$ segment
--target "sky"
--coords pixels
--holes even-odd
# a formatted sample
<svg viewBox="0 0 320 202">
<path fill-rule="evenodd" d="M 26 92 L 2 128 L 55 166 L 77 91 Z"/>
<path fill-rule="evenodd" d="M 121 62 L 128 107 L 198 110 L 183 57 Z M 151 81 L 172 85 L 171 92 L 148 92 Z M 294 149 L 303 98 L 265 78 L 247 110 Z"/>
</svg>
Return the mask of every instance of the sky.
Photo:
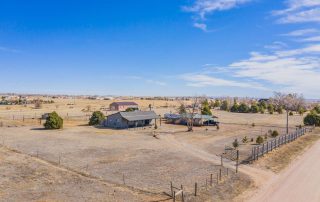
<svg viewBox="0 0 320 202">
<path fill-rule="evenodd" d="M 274 91 L 302 93 L 306 98 L 320 98 L 320 0 L 141 0 L 137 1 L 131 0 L 70 0 L 66 1 L 56 0 L 19 0 L 2 0 L 0 8 L 0 92 L 99 95 L 168 96 L 190 96 L 199 95 L 216 96 L 267 97 L 272 95 Z"/>
</svg>

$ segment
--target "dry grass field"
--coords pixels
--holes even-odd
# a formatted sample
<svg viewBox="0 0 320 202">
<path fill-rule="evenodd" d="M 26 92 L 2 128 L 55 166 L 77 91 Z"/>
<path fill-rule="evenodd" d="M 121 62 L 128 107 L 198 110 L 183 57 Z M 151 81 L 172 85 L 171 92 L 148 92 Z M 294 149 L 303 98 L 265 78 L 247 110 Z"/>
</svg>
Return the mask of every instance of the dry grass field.
<svg viewBox="0 0 320 202">
<path fill-rule="evenodd" d="M 285 130 L 285 115 L 253 114 L 247 114 L 231 113 L 217 110 L 213 111 L 214 115 L 218 116 L 221 123 L 219 131 L 216 127 L 195 127 L 193 132 L 186 132 L 187 127 L 162 123 L 156 131 L 152 128 L 123 130 L 114 130 L 87 126 L 88 118 L 92 111 L 107 108 L 111 101 L 91 100 L 67 100 L 61 99 L 52 104 L 45 104 L 42 109 L 33 109 L 33 106 L 0 106 L 0 143 L 4 146 L 0 151 L 1 170 L 2 176 L 0 183 L 0 194 L 5 201 L 24 199 L 28 201 L 150 201 L 156 201 L 168 199 L 165 193 L 170 193 L 170 181 L 178 185 L 183 185 L 191 201 L 229 201 L 236 200 L 238 195 L 253 185 L 252 179 L 241 173 L 236 175 L 231 167 L 229 178 L 207 191 L 200 191 L 200 197 L 191 197 L 194 190 L 194 183 L 197 182 L 202 189 L 212 173 L 215 177 L 220 168 L 220 156 L 224 151 L 225 146 L 231 146 L 235 138 L 241 142 L 243 137 L 254 138 L 254 142 L 241 143 L 239 148 L 241 161 L 247 159 L 257 136 L 266 134 L 270 130 L 277 130 L 283 134 Z M 55 131 L 44 130 L 38 119 L 44 113 L 56 111 L 65 118 L 64 129 Z M 147 109 L 149 104 L 153 105 L 156 112 L 162 115 L 169 112 L 175 112 L 179 103 L 172 101 L 155 101 L 137 100 L 142 109 Z M 295 126 L 302 124 L 303 116 L 295 115 L 290 117 L 290 130 L 295 130 Z M 233 166 L 233 162 L 226 162 L 229 167 Z M 155 131 L 157 138 L 152 137 Z M 112 112 L 103 111 L 108 114 Z M 79 200 L 74 199 L 79 196 Z"/>
</svg>

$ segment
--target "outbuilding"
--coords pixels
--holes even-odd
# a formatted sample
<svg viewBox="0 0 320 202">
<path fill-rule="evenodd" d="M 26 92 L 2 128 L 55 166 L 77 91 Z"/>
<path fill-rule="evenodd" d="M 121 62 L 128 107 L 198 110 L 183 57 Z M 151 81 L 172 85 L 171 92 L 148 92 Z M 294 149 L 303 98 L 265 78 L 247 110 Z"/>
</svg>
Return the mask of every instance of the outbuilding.
<svg viewBox="0 0 320 202">
<path fill-rule="evenodd" d="M 193 118 L 193 122 L 194 126 L 201 126 L 208 125 L 215 126 L 219 124 L 219 122 L 215 119 L 218 119 L 218 117 L 211 115 L 194 114 L 193 116 L 190 114 L 165 114 L 164 117 L 165 118 L 167 123 L 178 124 L 183 125 L 187 125 L 189 119 L 190 120 L 192 116 Z"/>
<path fill-rule="evenodd" d="M 113 111 L 125 111 L 129 108 L 131 109 L 138 110 L 138 104 L 134 102 L 114 102 L 110 104 L 110 110 Z"/>
<path fill-rule="evenodd" d="M 148 126 L 153 124 L 154 120 L 158 119 L 160 117 L 153 111 L 134 111 L 132 112 L 120 112 L 107 116 L 106 120 L 102 123 L 105 127 L 121 129 L 129 128 L 140 127 Z"/>
</svg>

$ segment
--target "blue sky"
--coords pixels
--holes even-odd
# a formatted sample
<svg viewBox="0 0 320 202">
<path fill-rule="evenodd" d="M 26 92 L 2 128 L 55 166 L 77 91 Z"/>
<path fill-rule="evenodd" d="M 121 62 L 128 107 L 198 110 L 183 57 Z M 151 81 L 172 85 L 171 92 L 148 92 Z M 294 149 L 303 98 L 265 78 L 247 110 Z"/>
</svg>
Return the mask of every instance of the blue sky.
<svg viewBox="0 0 320 202">
<path fill-rule="evenodd" d="M 116 95 L 163 95 L 176 96 L 189 95 L 266 97 L 272 95 L 273 91 L 293 92 L 302 93 L 309 98 L 320 98 L 318 83 L 320 79 L 320 0 L 152 0 L 148 0 L 66 1 L 53 0 L 41 1 L 21 1 L 11 0 L 2 2 L 0 9 L 0 92 L 33 93 L 53 93 Z"/>
</svg>

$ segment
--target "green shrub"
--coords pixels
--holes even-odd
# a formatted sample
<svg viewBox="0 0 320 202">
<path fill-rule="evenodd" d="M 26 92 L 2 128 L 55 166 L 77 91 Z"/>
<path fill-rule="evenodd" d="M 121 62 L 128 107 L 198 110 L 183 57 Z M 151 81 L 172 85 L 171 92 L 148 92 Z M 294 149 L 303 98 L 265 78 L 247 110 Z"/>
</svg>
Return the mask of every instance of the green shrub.
<svg viewBox="0 0 320 202">
<path fill-rule="evenodd" d="M 252 123 L 252 127 L 255 127 L 255 123 Z"/>
<path fill-rule="evenodd" d="M 238 112 L 239 105 L 236 103 L 231 107 L 230 111 L 233 112 Z"/>
<path fill-rule="evenodd" d="M 290 111 L 289 114 L 289 116 L 293 116 L 294 115 L 292 111 Z"/>
<path fill-rule="evenodd" d="M 208 104 L 204 104 L 201 110 L 201 114 L 204 115 L 212 115 L 212 113 Z"/>
<path fill-rule="evenodd" d="M 248 141 L 248 139 L 246 135 L 242 140 L 243 143 L 247 143 Z"/>
<path fill-rule="evenodd" d="M 44 127 L 47 129 L 59 129 L 63 128 L 63 119 L 55 112 L 51 112 L 53 113 L 49 113 L 47 119 L 46 117 L 46 122 L 44 123 Z"/>
<path fill-rule="evenodd" d="M 312 126 L 310 125 L 320 126 L 320 115 L 319 115 L 315 113 L 309 113 L 304 119 L 304 124 L 307 125 Z"/>
<path fill-rule="evenodd" d="M 276 111 L 279 113 L 277 114 L 283 114 L 283 108 L 282 107 L 278 107 Z"/>
<path fill-rule="evenodd" d="M 239 146 L 239 144 L 238 139 L 235 139 L 233 143 L 232 144 L 234 148 L 240 147 Z"/>
<path fill-rule="evenodd" d="M 221 105 L 220 109 L 226 111 L 230 110 L 229 109 L 229 104 L 227 100 L 224 100 Z"/>
<path fill-rule="evenodd" d="M 100 111 L 97 111 L 93 112 L 93 113 L 89 121 L 89 124 L 90 126 L 95 125 L 99 125 L 105 118 L 104 114 Z"/>
<path fill-rule="evenodd" d="M 258 136 L 256 140 L 257 145 L 258 144 L 262 144 L 264 141 L 263 137 L 259 136 Z"/>
<path fill-rule="evenodd" d="M 253 113 L 258 113 L 260 110 L 258 106 L 254 104 L 255 105 L 251 105 L 251 107 L 250 111 Z"/>
<path fill-rule="evenodd" d="M 244 103 L 240 104 L 240 105 L 238 109 L 238 112 L 241 113 L 249 113 L 250 112 L 250 108 Z"/>
<path fill-rule="evenodd" d="M 273 114 L 274 112 L 274 106 L 271 104 L 269 104 L 267 108 L 269 113 L 269 114 Z"/>
<path fill-rule="evenodd" d="M 314 109 L 319 115 L 320 111 L 320 105 L 316 105 L 318 106 L 314 107 Z"/>
<path fill-rule="evenodd" d="M 304 114 L 306 110 L 304 108 L 300 107 L 298 110 L 299 115 L 303 115 Z"/>
<path fill-rule="evenodd" d="M 278 131 L 274 130 L 273 132 L 272 130 L 271 136 L 274 138 L 278 136 L 279 135 Z"/>
</svg>

